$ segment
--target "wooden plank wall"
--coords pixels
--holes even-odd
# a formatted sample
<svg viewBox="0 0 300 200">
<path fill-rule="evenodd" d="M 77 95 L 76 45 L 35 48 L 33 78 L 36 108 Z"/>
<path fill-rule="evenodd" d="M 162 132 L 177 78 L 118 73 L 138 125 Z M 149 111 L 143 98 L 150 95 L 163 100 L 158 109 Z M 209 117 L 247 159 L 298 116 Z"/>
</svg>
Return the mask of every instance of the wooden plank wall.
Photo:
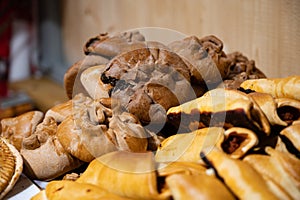
<svg viewBox="0 0 300 200">
<path fill-rule="evenodd" d="M 87 39 L 101 32 L 113 32 L 126 30 L 134 28 L 153 26 L 173 29 L 188 35 L 196 35 L 199 37 L 212 34 L 220 38 L 224 43 L 225 52 L 240 51 L 249 58 L 255 60 L 257 66 L 269 77 L 280 77 L 297 74 L 300 75 L 300 0 L 179 0 L 62 0 L 62 11 L 63 17 L 62 21 L 63 39 L 67 58 L 70 63 L 77 61 L 83 57 L 82 48 Z"/>
</svg>

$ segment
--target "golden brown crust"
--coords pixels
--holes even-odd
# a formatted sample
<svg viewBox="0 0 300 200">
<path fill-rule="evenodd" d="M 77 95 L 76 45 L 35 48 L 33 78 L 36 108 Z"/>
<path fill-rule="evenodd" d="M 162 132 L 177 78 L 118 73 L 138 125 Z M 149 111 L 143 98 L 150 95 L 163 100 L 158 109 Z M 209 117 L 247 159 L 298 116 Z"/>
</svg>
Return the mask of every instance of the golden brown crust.
<svg viewBox="0 0 300 200">
<path fill-rule="evenodd" d="M 229 187 L 236 196 L 241 199 L 254 199 L 252 198 L 259 199 L 278 199 L 270 190 L 264 180 L 258 172 L 252 168 L 249 164 L 237 159 L 230 158 L 229 156 L 217 149 L 213 149 L 212 151 L 207 151 L 207 158 L 210 160 L 220 176 L 224 179 L 225 184 Z"/>
<path fill-rule="evenodd" d="M 56 136 L 57 134 L 58 139 L 65 150 L 73 156 L 85 162 L 89 162 L 93 160 L 94 156 L 90 153 L 80 139 L 81 129 L 77 128 L 75 124 L 75 122 L 72 116 L 69 116 L 59 125 L 57 131 Z"/>
<path fill-rule="evenodd" d="M 0 134 L 1 136 L 5 138 L 20 151 L 22 144 L 24 138 L 28 137 L 33 134 L 35 130 L 37 125 L 41 122 L 44 116 L 43 112 L 37 111 L 32 111 L 25 113 L 16 117 L 10 118 L 6 118 L 1 120 L 1 124 L 2 130 Z"/>
<path fill-rule="evenodd" d="M 81 183 L 86 183 L 93 184 L 110 192 L 115 194 L 129 198 L 136 199 L 168 199 L 170 194 L 166 191 L 165 193 L 159 193 L 157 185 L 157 176 L 155 170 L 155 165 L 153 156 L 152 152 L 139 153 L 135 153 L 123 151 L 116 151 L 102 156 L 92 161 L 89 165 L 87 169 L 80 177 L 76 182 Z"/>
<path fill-rule="evenodd" d="M 16 148 L 12 145 L 7 142 L 4 138 L 0 137 L 0 199 L 1 199 L 12 189 L 19 178 L 22 172 L 23 168 L 23 160 L 20 154 Z"/>
<path fill-rule="evenodd" d="M 225 199 L 231 200 L 235 199 L 234 195 L 231 193 L 221 181 L 214 177 L 204 174 L 192 175 L 194 176 L 183 174 L 174 174 L 166 178 L 166 182 L 171 191 L 173 199 L 187 199 L 191 200 L 202 199 L 210 200 Z"/>
<path fill-rule="evenodd" d="M 300 86 L 299 88 L 300 82 L 300 76 L 288 76 L 290 77 L 278 78 L 265 78 L 259 79 L 247 80 L 241 84 L 241 88 L 253 90 L 257 92 L 267 93 L 272 95 L 275 98 L 289 98 L 297 100 L 300 100 Z"/>
</svg>

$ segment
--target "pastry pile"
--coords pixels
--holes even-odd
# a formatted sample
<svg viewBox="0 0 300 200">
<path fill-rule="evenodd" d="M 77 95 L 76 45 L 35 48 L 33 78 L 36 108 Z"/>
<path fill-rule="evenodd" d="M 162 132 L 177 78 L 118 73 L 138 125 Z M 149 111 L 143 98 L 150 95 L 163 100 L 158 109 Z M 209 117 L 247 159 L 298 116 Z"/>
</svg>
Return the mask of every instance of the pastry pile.
<svg viewBox="0 0 300 200">
<path fill-rule="evenodd" d="M 88 40 L 84 47 L 85 56 L 69 68 L 64 77 L 65 89 L 69 100 L 50 109 L 45 113 L 38 111 L 32 111 L 13 118 L 8 118 L 1 121 L 1 135 L 20 152 L 24 161 L 24 173 L 32 179 L 49 181 L 47 187 L 31 199 L 49 199 L 195 199 L 297 199 L 300 195 L 300 100 L 300 76 L 294 76 L 274 79 L 268 78 L 255 66 L 255 62 L 238 52 L 225 54 L 221 40 L 214 36 L 207 36 L 203 38 L 192 36 L 167 44 L 154 41 L 147 41 L 139 31 L 118 33 L 114 35 L 101 34 Z M 87 165 L 82 174 L 76 174 L 76 168 Z"/>
</svg>

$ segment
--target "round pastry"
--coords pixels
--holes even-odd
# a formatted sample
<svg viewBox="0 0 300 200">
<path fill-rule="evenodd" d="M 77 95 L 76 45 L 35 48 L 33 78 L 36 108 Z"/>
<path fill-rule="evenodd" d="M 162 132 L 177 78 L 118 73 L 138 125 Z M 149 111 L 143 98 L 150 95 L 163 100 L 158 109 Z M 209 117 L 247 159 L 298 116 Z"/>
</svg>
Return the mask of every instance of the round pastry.
<svg viewBox="0 0 300 200">
<path fill-rule="evenodd" d="M 8 143 L 5 139 L 1 137 L 0 140 L 0 199 L 1 199 L 12 189 L 19 178 L 22 172 L 23 168 L 23 162 L 22 158 L 20 154 L 14 146 Z"/>
<path fill-rule="evenodd" d="M 117 56 L 108 64 L 106 70 L 101 74 L 101 79 L 104 84 L 108 84 L 113 87 L 110 94 L 113 99 L 117 99 L 120 104 L 129 112 L 133 114 L 144 124 L 163 122 L 165 122 L 166 116 L 166 110 L 173 106 L 178 105 L 191 99 L 195 98 L 196 95 L 190 83 L 191 78 L 189 68 L 181 58 L 181 57 L 157 44 L 152 43 L 146 48 L 137 49 L 132 51 L 123 53 Z"/>
</svg>

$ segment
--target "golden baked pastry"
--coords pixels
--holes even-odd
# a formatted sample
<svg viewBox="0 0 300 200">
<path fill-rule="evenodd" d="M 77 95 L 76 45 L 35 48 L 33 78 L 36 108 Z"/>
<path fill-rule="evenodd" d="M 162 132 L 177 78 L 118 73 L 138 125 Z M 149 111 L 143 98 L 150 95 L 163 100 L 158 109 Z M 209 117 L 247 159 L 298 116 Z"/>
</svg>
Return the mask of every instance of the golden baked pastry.
<svg viewBox="0 0 300 200">
<path fill-rule="evenodd" d="M 261 174 L 268 184 L 273 183 L 271 188 L 275 187 L 275 191 L 279 198 L 283 199 L 282 197 L 286 197 L 285 199 L 297 199 L 300 195 L 300 173 L 299 169 L 300 164 L 300 160 L 288 152 L 283 152 L 267 147 L 266 152 L 270 155 L 260 155 L 256 154 L 252 155 L 249 155 L 244 158 L 244 161 L 250 164 L 255 170 Z"/>
<path fill-rule="evenodd" d="M 233 158 L 240 158 L 244 156 L 249 150 L 257 145 L 259 141 L 257 135 L 252 131 L 248 129 L 239 127 L 234 127 L 227 129 L 224 133 L 224 139 L 220 145 L 222 150 Z"/>
<path fill-rule="evenodd" d="M 155 166 L 154 158 L 152 152 L 138 153 L 129 152 L 123 151 L 116 151 L 104 155 L 96 159 L 91 162 L 86 170 L 75 182 L 82 183 L 86 183 L 93 184 L 111 193 L 124 197 L 135 199 L 169 199 L 170 195 L 168 190 L 164 191 L 160 191 L 159 188 Z"/>
<path fill-rule="evenodd" d="M 242 88 L 247 90 L 248 89 L 253 90 L 257 92 L 261 92 L 271 94 L 273 97 L 278 98 L 289 98 L 293 99 L 300 100 L 300 76 L 288 76 L 290 77 L 278 78 L 265 78 L 259 79 L 247 80 L 241 84 Z"/>
<path fill-rule="evenodd" d="M 0 199 L 1 199 L 12 189 L 19 178 L 22 172 L 23 168 L 23 161 L 21 156 L 15 147 L 7 142 L 4 138 L 0 137 Z"/>
<path fill-rule="evenodd" d="M 207 158 L 212 164 L 218 173 L 220 177 L 224 180 L 224 182 L 239 199 L 250 199 L 248 200 L 257 199 L 278 199 L 271 191 L 266 183 L 259 173 L 247 163 L 237 159 L 229 158 L 231 157 L 218 149 L 214 149 L 209 152 L 205 152 L 207 156 Z"/>
<path fill-rule="evenodd" d="M 206 92 L 203 96 L 175 107 L 170 108 L 167 112 L 168 122 L 173 125 L 179 128 L 179 131 L 189 132 L 200 128 L 214 126 L 220 126 L 226 129 L 234 126 L 247 128 L 257 133 L 257 134 L 262 133 L 266 135 L 270 135 L 270 126 L 268 121 L 264 114 L 256 103 L 246 94 L 237 90 L 217 88 Z"/>
<path fill-rule="evenodd" d="M 197 200 L 201 199 L 206 200 L 216 200 L 220 199 L 233 200 L 235 199 L 235 197 L 222 182 L 215 177 L 204 174 L 191 175 L 183 174 L 174 174 L 166 178 L 166 182 L 171 192 L 172 196 L 174 200 L 181 200 L 185 199 L 192 200 Z"/>
<path fill-rule="evenodd" d="M 172 162 L 176 161 L 187 162 L 199 162 L 199 158 L 200 152 L 206 149 L 211 149 L 218 143 L 223 142 L 224 134 L 224 129 L 219 127 L 212 127 L 208 128 L 204 128 L 189 133 L 177 134 L 169 137 L 162 141 L 162 142 L 159 146 L 155 155 L 156 162 Z"/>
</svg>

